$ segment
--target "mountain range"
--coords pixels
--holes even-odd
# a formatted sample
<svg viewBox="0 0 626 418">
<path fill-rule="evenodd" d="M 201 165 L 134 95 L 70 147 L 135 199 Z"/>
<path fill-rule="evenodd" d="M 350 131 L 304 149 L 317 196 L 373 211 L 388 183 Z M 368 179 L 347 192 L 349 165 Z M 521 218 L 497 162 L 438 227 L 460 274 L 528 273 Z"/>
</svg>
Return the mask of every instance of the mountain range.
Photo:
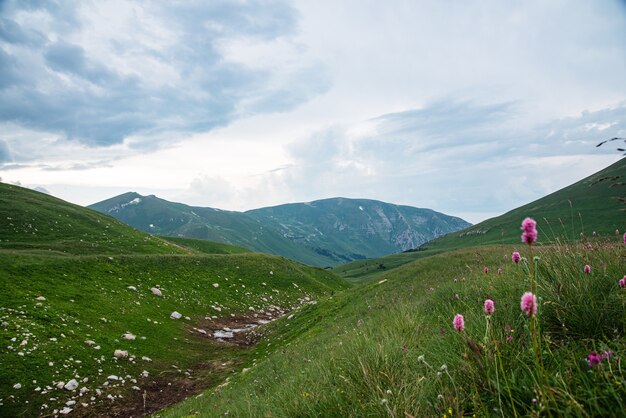
<svg viewBox="0 0 626 418">
<path fill-rule="evenodd" d="M 256 251 L 279 255 L 311 265 L 322 266 L 333 266 L 354 260 L 378 257 L 415 248 L 436 237 L 465 228 L 472 225 L 462 219 L 437 212 L 433 210 L 391 204 L 374 200 L 362 199 L 334 198 L 302 203 L 293 203 L 241 212 L 223 210 L 214 208 L 190 206 L 161 199 L 153 195 L 143 196 L 133 191 L 88 206 L 93 209 L 111 216 L 142 231 L 155 235 L 201 239 L 241 246 Z"/>
</svg>

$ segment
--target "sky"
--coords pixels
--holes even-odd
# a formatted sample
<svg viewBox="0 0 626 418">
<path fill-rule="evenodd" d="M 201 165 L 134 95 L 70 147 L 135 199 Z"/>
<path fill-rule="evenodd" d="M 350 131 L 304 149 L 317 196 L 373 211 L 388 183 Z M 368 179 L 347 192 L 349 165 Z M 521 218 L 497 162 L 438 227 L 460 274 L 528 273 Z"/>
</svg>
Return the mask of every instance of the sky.
<svg viewBox="0 0 626 418">
<path fill-rule="evenodd" d="M 580 180 L 620 159 L 615 142 L 596 147 L 601 140 L 626 136 L 626 1 L 437 1 L 301 0 L 123 1 L 0 1 L 0 177 L 4 181 L 42 190 L 84 206 L 131 190 L 193 205 L 238 210 L 333 197 L 368 198 L 440 211 L 475 223 L 500 214 Z"/>
</svg>

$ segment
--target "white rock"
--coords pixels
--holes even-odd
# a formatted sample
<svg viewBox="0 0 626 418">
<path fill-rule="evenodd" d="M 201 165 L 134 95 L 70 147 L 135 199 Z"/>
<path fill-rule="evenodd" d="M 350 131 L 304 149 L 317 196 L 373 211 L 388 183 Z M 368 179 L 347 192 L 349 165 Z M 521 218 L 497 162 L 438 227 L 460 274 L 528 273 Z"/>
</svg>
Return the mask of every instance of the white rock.
<svg viewBox="0 0 626 418">
<path fill-rule="evenodd" d="M 84 343 L 90 346 L 92 346 L 96 344 L 93 340 L 85 340 Z"/>
<path fill-rule="evenodd" d="M 59 413 L 65 415 L 69 414 L 72 410 L 72 409 L 68 407 L 64 407 L 63 409 L 59 411 Z"/>
<path fill-rule="evenodd" d="M 127 286 L 127 289 L 134 291 L 137 291 L 137 288 L 136 287 L 131 285 L 132 286 Z"/>
<path fill-rule="evenodd" d="M 158 296 L 162 296 L 162 294 L 161 290 L 155 287 L 154 287 L 150 289 L 153 295 Z"/>
<path fill-rule="evenodd" d="M 79 385 L 79 383 L 74 379 L 69 380 L 64 386 L 65 389 L 68 390 L 72 391 L 76 389 Z"/>
<path fill-rule="evenodd" d="M 57 389 L 63 389 L 65 386 L 65 382 L 63 382 L 61 381 L 56 384 Z"/>
<path fill-rule="evenodd" d="M 13 388 L 18 390 L 21 389 L 22 385 L 19 383 L 17 383 L 13 385 Z"/>
<path fill-rule="evenodd" d="M 148 362 L 152 361 L 152 359 L 146 356 L 142 356 L 142 360 L 144 361 L 148 361 Z"/>
<path fill-rule="evenodd" d="M 128 351 L 116 349 L 114 352 L 114 356 L 118 358 L 127 358 L 128 356 Z"/>
<path fill-rule="evenodd" d="M 40 301 L 44 301 L 47 299 L 43 296 L 40 296 L 38 297 L 34 300 Z"/>
<path fill-rule="evenodd" d="M 188 316 L 185 316 L 185 320 L 189 321 L 192 319 Z"/>
<path fill-rule="evenodd" d="M 138 391 L 140 390 L 140 388 L 136 386 L 132 386 L 132 389 Z"/>
<path fill-rule="evenodd" d="M 175 319 L 180 319 L 182 316 L 179 312 L 175 311 L 171 313 L 170 318 Z"/>
<path fill-rule="evenodd" d="M 68 406 L 72 406 L 76 404 L 76 401 L 72 400 L 70 400 L 66 402 L 67 407 Z"/>
<path fill-rule="evenodd" d="M 141 375 L 143 378 L 147 378 L 149 376 L 149 372 L 145 370 L 141 373 Z"/>
<path fill-rule="evenodd" d="M 84 394 L 90 390 L 86 387 L 83 387 L 80 389 L 80 393 L 83 394 Z"/>
<path fill-rule="evenodd" d="M 217 283 L 213 283 L 213 287 L 216 288 L 220 287 L 219 286 L 219 284 Z"/>
<path fill-rule="evenodd" d="M 119 377 L 115 375 L 110 375 L 106 378 L 109 380 L 115 380 L 115 381 L 119 380 Z"/>
<path fill-rule="evenodd" d="M 122 337 L 127 340 L 135 340 L 136 338 L 136 336 L 129 332 L 128 332 L 124 334 L 123 335 Z"/>
</svg>

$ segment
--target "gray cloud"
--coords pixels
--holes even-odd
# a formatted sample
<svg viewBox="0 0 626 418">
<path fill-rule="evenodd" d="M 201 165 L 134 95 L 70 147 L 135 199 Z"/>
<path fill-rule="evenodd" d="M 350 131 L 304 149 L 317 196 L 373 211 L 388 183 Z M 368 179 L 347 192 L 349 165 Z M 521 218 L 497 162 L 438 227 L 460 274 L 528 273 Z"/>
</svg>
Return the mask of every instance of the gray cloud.
<svg viewBox="0 0 626 418">
<path fill-rule="evenodd" d="M 438 209 L 448 213 L 468 212 L 498 214 L 569 184 L 572 178 L 582 178 L 579 169 L 582 161 L 597 158 L 598 163 L 585 165 L 600 169 L 603 162 L 619 156 L 615 150 L 594 148 L 599 141 L 614 136 L 626 136 L 626 104 L 534 126 L 520 128 L 515 121 L 515 105 L 510 103 L 486 105 L 452 101 L 437 103 L 421 109 L 383 115 L 368 121 L 372 130 L 355 136 L 348 128 L 336 127 L 317 132 L 304 141 L 289 147 L 295 163 L 281 174 L 284 184 L 298 200 L 332 196 L 367 197 Z"/>
<path fill-rule="evenodd" d="M 223 126 L 247 113 L 287 111 L 329 88 L 328 78 L 310 81 L 310 74 L 324 74 L 319 69 L 297 68 L 284 80 L 274 80 L 269 72 L 225 60 L 219 46 L 223 40 L 245 38 L 268 41 L 293 34 L 297 26 L 297 13 L 284 1 L 259 1 L 245 2 L 145 2 L 126 4 L 129 9 L 118 18 L 125 24 L 124 33 L 103 33 L 83 22 L 113 11 L 107 2 L 60 3 L 8 1 L 1 5 L 3 15 L 0 24 L 0 121 L 14 123 L 29 129 L 60 134 L 70 139 L 94 146 L 105 146 L 122 142 L 126 137 L 140 135 L 163 139 L 162 132 L 187 133 L 200 132 Z M 155 146 L 145 141 L 137 141 L 145 146 Z M 38 18 L 43 13 L 47 19 Z"/>
</svg>

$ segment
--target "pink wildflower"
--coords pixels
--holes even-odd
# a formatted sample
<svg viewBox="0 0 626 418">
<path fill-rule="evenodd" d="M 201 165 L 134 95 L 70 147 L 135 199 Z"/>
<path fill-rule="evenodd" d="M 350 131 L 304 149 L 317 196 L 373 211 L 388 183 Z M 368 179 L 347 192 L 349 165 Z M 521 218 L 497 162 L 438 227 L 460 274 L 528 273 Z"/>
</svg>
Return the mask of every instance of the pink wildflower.
<svg viewBox="0 0 626 418">
<path fill-rule="evenodd" d="M 523 220 L 521 228 L 524 231 L 521 237 L 522 242 L 529 244 L 527 245 L 532 245 L 537 239 L 538 234 L 536 228 L 536 221 L 528 217 Z"/>
<path fill-rule="evenodd" d="M 498 268 L 497 273 L 498 274 L 502 274 L 502 268 Z"/>
<path fill-rule="evenodd" d="M 587 265 L 584 266 L 584 273 L 589 274 L 591 271 L 591 266 L 587 264 Z"/>
<path fill-rule="evenodd" d="M 593 351 L 587 357 L 587 362 L 588 366 L 593 367 L 598 365 L 602 362 L 603 358 L 603 356 Z"/>
<path fill-rule="evenodd" d="M 457 294 L 455 294 L 455 298 L 454 296 L 455 300 L 459 300 L 459 295 Z"/>
<path fill-rule="evenodd" d="M 486 265 L 484 268 L 484 272 L 486 275 L 489 271 L 488 267 Z"/>
<path fill-rule="evenodd" d="M 520 253 L 516 251 L 517 252 L 513 252 L 511 258 L 514 263 L 519 263 L 521 259 Z"/>
<path fill-rule="evenodd" d="M 526 315 L 530 317 L 536 315 L 537 307 L 537 299 L 535 295 L 530 292 L 525 292 L 521 299 L 520 305 L 521 309 Z"/>
<path fill-rule="evenodd" d="M 456 278 L 454 278 L 454 283 L 457 283 L 458 281 L 458 279 Z"/>
<path fill-rule="evenodd" d="M 626 244 L 626 233 L 624 233 L 623 240 L 624 244 Z"/>
<path fill-rule="evenodd" d="M 619 280 L 619 284 L 620 288 L 626 288 L 626 275 L 621 279 Z"/>
<path fill-rule="evenodd" d="M 456 314 L 453 321 L 453 325 L 456 331 L 462 332 L 464 329 L 464 319 L 463 315 L 459 314 Z"/>
<path fill-rule="evenodd" d="M 484 303 L 484 310 L 486 315 L 490 315 L 494 313 L 495 309 L 495 305 L 493 300 L 489 299 L 486 299 Z"/>
</svg>

